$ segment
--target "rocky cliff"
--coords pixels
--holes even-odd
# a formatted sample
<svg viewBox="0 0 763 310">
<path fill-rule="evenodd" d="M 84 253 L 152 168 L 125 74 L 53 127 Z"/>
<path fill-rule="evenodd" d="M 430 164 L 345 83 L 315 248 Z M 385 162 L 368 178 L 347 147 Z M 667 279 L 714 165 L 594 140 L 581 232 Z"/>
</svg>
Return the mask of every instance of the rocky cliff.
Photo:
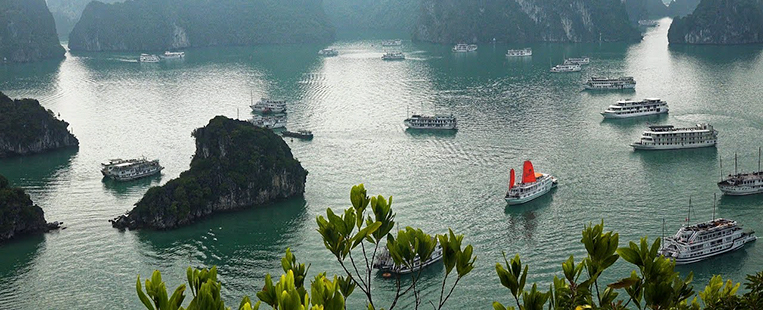
<svg viewBox="0 0 763 310">
<path fill-rule="evenodd" d="M 494 38 L 500 42 L 528 42 L 535 41 L 558 42 L 632 41 L 640 40 L 641 36 L 638 30 L 629 23 L 625 6 L 621 1 L 601 0 L 427 0 L 421 0 L 419 19 L 414 35 L 415 39 L 424 41 L 442 43 L 471 42 L 491 42 Z"/>
<path fill-rule="evenodd" d="M 52 223 L 48 224 L 45 219 L 43 210 L 38 206 L 33 204 L 29 196 L 25 193 L 23 189 L 10 187 L 9 182 L 4 176 L 0 175 L 0 242 L 8 240 L 25 235 L 44 232 L 57 228 L 60 223 Z"/>
<path fill-rule="evenodd" d="M 0 91 L 0 158 L 9 156 L 33 154 L 61 148 L 78 146 L 79 142 L 75 136 L 68 131 L 68 123 L 55 117 L 52 111 L 44 109 L 37 100 L 31 99 L 12 100 Z"/>
<path fill-rule="evenodd" d="M 194 130 L 193 135 L 196 140 L 196 150 L 189 169 L 163 186 L 151 188 L 128 214 L 120 216 L 112 221 L 113 227 L 134 229 L 139 228 L 170 229 L 189 224 L 214 213 L 265 204 L 276 200 L 297 196 L 304 193 L 307 172 L 293 156 L 287 144 L 277 135 L 270 130 L 258 128 L 247 122 L 229 119 L 218 115 L 207 126 Z"/>
<path fill-rule="evenodd" d="M 97 1 L 89 3 L 84 10 L 80 19 L 69 36 L 69 48 L 74 51 L 158 51 L 191 47 L 285 43 L 326 42 L 333 40 L 335 30 L 325 15 L 321 0 L 221 0 L 217 1 L 199 0 L 135 0 L 122 3 L 105 4 Z"/>
<path fill-rule="evenodd" d="M 0 4 L 0 62 L 30 62 L 45 59 L 63 59 L 65 52 L 58 39 L 53 18 L 44 0 L 2 0 Z"/>
<path fill-rule="evenodd" d="M 693 13 L 682 18 L 674 19 L 668 33 L 669 44 L 738 44 L 759 43 L 763 42 L 763 7 L 760 1 L 756 0 L 702 0 Z"/>
<path fill-rule="evenodd" d="M 56 28 L 59 38 L 67 41 L 69 34 L 80 17 L 82 12 L 88 3 L 92 2 L 94 0 L 47 0 L 48 7 L 55 21 Z M 123 2 L 123 0 L 98 0 L 101 2 L 108 3 Z"/>
<path fill-rule="evenodd" d="M 420 5 L 419 0 L 323 0 L 326 13 L 331 22 L 340 30 L 394 30 L 410 32 L 416 23 L 418 10 Z"/>
<path fill-rule="evenodd" d="M 628 15 L 631 22 L 637 22 L 640 20 L 661 18 L 669 15 L 669 8 L 660 0 L 625 0 L 625 4 Z"/>
<path fill-rule="evenodd" d="M 700 0 L 672 0 L 668 6 L 668 16 L 673 17 L 682 17 L 687 15 L 693 12 L 699 4 Z"/>
</svg>

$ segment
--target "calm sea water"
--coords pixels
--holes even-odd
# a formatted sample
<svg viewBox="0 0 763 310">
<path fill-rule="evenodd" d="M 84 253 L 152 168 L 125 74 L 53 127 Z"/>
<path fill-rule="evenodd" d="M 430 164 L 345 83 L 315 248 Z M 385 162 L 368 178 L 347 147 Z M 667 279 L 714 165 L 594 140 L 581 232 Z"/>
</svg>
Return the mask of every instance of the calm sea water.
<svg viewBox="0 0 763 310">
<path fill-rule="evenodd" d="M 520 254 L 530 266 L 531 278 L 546 287 L 568 255 L 583 256 L 580 233 L 585 223 L 601 221 L 621 234 L 621 245 L 645 235 L 660 237 L 664 218 L 668 234 L 676 231 L 686 218 L 690 196 L 694 206 L 693 220 L 710 220 L 721 158 L 726 174 L 733 170 L 733 155 L 738 152 L 740 171 L 757 168 L 757 147 L 763 145 L 763 105 L 759 86 L 763 84 L 761 46 L 699 47 L 668 47 L 666 34 L 670 20 L 664 19 L 661 26 L 649 30 L 639 44 L 532 44 L 534 56 L 526 59 L 506 59 L 505 50 L 524 46 L 482 45 L 476 53 L 454 56 L 448 46 L 404 42 L 405 62 L 382 62 L 380 41 L 393 35 L 348 35 L 333 44 L 341 56 L 322 59 L 315 54 L 323 45 L 298 45 L 189 49 L 185 61 L 139 65 L 134 54 L 69 54 L 64 62 L 0 66 L 0 89 L 12 97 L 33 97 L 67 121 L 82 144 L 79 149 L 0 161 L 0 173 L 28 191 L 50 221 L 64 221 L 68 229 L 0 245 L 0 309 L 75 308 L 140 308 L 133 286 L 137 275 L 145 277 L 158 268 L 172 288 L 185 280 L 184 268 L 218 265 L 227 303 L 236 305 L 243 295 L 255 295 L 267 273 L 280 274 L 279 259 L 289 246 L 301 260 L 312 263 L 311 277 L 320 271 L 340 272 L 319 238 L 314 219 L 328 208 L 347 208 L 350 186 L 363 182 L 372 194 L 393 195 L 398 222 L 439 234 L 451 227 L 477 248 L 477 266 L 456 292 L 449 308 L 488 308 L 493 300 L 508 301 L 508 292 L 501 288 L 493 267 L 503 252 Z M 289 128 L 314 130 L 314 141 L 286 141 L 310 173 L 304 198 L 217 216 L 172 232 L 118 231 L 107 220 L 131 208 L 150 186 L 163 184 L 187 168 L 195 147 L 190 133 L 216 115 L 247 118 L 252 94 L 289 100 Z M 691 125 L 709 121 L 720 131 L 718 148 L 660 152 L 633 152 L 629 146 L 648 124 Z M 561 185 L 549 195 L 522 206 L 508 207 L 503 200 L 510 167 L 519 168 L 524 160 L 532 159 L 537 170 L 557 175 Z M 678 269 L 683 273 L 694 272 L 698 287 L 716 273 L 738 280 L 763 268 L 763 246 L 759 242 L 734 253 Z M 124 184 L 102 181 L 98 165 L 111 157 L 158 157 L 166 168 L 162 176 Z M 670 116 L 604 122 L 599 112 L 618 99 L 660 97 L 670 102 Z M 763 231 L 761 195 L 741 198 L 720 197 L 716 214 L 741 221 L 748 228 Z M 408 133 L 401 122 L 409 111 L 457 114 L 461 129 L 456 133 Z M 636 92 L 583 93 L 581 84 L 590 76 L 634 76 L 638 83 Z M 581 73 L 549 74 L 549 65 L 569 56 L 592 56 L 592 62 Z M 433 268 L 424 272 L 425 300 L 437 297 L 442 268 Z M 377 279 L 375 294 L 387 298 L 393 293 L 392 282 Z M 604 276 L 608 281 L 627 274 L 631 267 L 620 262 Z M 358 309 L 363 301 L 359 295 L 350 301 Z"/>
</svg>

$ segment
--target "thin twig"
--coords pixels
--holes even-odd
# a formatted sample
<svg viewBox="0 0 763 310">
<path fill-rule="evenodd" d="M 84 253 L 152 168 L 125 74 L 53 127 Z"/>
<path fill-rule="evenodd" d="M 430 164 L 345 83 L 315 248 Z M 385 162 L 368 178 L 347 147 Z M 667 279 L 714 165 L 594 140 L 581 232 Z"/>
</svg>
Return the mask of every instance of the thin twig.
<svg viewBox="0 0 763 310">
<path fill-rule="evenodd" d="M 441 309 L 442 307 L 446 302 L 449 298 L 453 292 L 459 281 L 461 277 L 459 276 L 452 287 L 451 288 L 448 294 L 445 298 L 441 303 L 439 308 L 437 309 Z"/>
</svg>

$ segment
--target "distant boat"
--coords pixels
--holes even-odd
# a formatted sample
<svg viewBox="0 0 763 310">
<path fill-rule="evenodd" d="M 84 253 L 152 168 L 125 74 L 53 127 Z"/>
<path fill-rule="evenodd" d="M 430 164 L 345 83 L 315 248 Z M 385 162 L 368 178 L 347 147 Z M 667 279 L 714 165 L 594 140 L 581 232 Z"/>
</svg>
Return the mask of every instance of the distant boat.
<svg viewBox="0 0 763 310">
<path fill-rule="evenodd" d="M 161 60 L 160 59 L 158 56 L 150 54 L 141 54 L 139 58 L 139 62 L 144 63 L 157 63 Z"/>
<path fill-rule="evenodd" d="M 378 269 L 382 272 L 401 275 L 416 272 L 441 260 L 443 256 L 441 244 L 437 244 L 430 258 L 422 263 L 418 255 L 415 256 L 413 264 L 411 267 L 395 264 L 395 263 L 386 247 L 377 255 L 373 267 L 374 269 Z"/>
<path fill-rule="evenodd" d="M 644 132 L 638 141 L 631 144 L 632 147 L 637 150 L 669 150 L 708 147 L 716 146 L 717 140 L 717 131 L 713 129 L 713 126 L 708 124 L 697 124 L 696 126 L 685 128 L 677 128 L 671 125 L 650 126 L 648 130 Z"/>
<path fill-rule="evenodd" d="M 626 100 L 620 100 L 615 104 L 610 106 L 603 112 L 601 112 L 604 118 L 609 119 L 627 118 L 661 114 L 669 112 L 668 106 L 666 102 L 658 98 L 648 98 L 640 101 Z"/>
<path fill-rule="evenodd" d="M 401 46 L 402 44 L 402 40 L 397 39 L 395 40 L 387 40 L 382 42 L 382 46 L 388 46 L 386 47 L 395 46 Z"/>
<path fill-rule="evenodd" d="M 184 52 L 177 52 L 165 51 L 165 52 L 161 57 L 165 59 L 180 59 L 184 58 L 185 55 Z"/>
<path fill-rule="evenodd" d="M 720 190 L 726 195 L 735 196 L 750 195 L 763 193 L 763 171 L 760 166 L 761 160 L 761 149 L 759 147 L 758 171 L 747 173 L 737 173 L 736 169 L 737 159 L 735 153 L 735 170 L 734 175 L 729 174 L 729 175 L 717 184 Z"/>
<path fill-rule="evenodd" d="M 659 21 L 655 20 L 639 20 L 638 23 L 641 26 L 650 27 L 657 26 L 659 25 Z"/>
<path fill-rule="evenodd" d="M 286 113 L 286 100 L 274 100 L 265 98 L 261 98 L 261 100 L 251 105 L 250 106 L 254 112 L 263 113 L 263 114 L 272 113 Z"/>
<path fill-rule="evenodd" d="M 510 175 L 509 188 L 505 197 L 506 202 L 510 205 L 514 205 L 526 203 L 547 193 L 553 188 L 557 186 L 558 182 L 556 178 L 548 174 L 540 173 L 536 173 L 531 162 L 529 160 L 524 162 L 522 181 L 515 185 L 515 173 L 514 169 L 510 169 Z"/>
<path fill-rule="evenodd" d="M 285 137 L 290 137 L 302 139 L 306 140 L 310 140 L 313 139 L 313 134 L 311 131 L 305 130 L 299 130 L 295 132 L 288 131 L 284 131 L 280 134 Z"/>
<path fill-rule="evenodd" d="M 526 48 L 524 49 L 509 49 L 507 52 L 506 56 L 509 57 L 517 57 L 532 56 L 532 49 L 530 48 Z"/>
<path fill-rule="evenodd" d="M 383 60 L 405 60 L 405 55 L 401 52 L 387 52 L 380 58 Z"/>
<path fill-rule="evenodd" d="M 258 127 L 269 129 L 274 129 L 285 128 L 287 122 L 285 116 L 256 116 L 248 121 Z"/>
<path fill-rule="evenodd" d="M 456 118 L 452 115 L 444 115 L 424 116 L 415 114 L 410 117 L 404 120 L 404 124 L 407 128 L 414 129 L 437 130 L 458 130 L 457 122 Z"/>
<path fill-rule="evenodd" d="M 164 168 L 160 165 L 158 160 L 147 160 L 144 158 L 139 159 L 130 159 L 126 160 L 120 159 L 113 159 L 108 162 L 110 163 L 103 163 L 101 171 L 104 176 L 119 181 L 128 181 L 150 176 L 161 172 Z"/>
<path fill-rule="evenodd" d="M 578 72 L 582 70 L 581 66 L 576 64 L 564 64 L 560 65 L 557 65 L 551 68 L 550 72 L 554 73 L 571 72 Z"/>
<path fill-rule="evenodd" d="M 334 49 L 329 48 L 327 49 L 323 49 L 318 52 L 318 54 L 322 56 L 329 57 L 338 56 L 339 54 L 339 52 L 338 51 Z"/>
<path fill-rule="evenodd" d="M 569 58 L 565 59 L 564 64 L 567 65 L 575 65 L 573 64 L 582 65 L 586 65 L 590 64 L 590 58 L 588 57 L 581 57 L 577 58 Z"/>
<path fill-rule="evenodd" d="M 453 52 L 459 53 L 472 52 L 477 50 L 478 46 L 474 44 L 470 45 L 464 44 L 456 44 L 452 49 Z"/>
<path fill-rule="evenodd" d="M 607 77 L 592 77 L 584 84 L 584 88 L 588 90 L 616 90 L 631 89 L 635 89 L 636 83 L 633 77 L 605 78 Z"/>
<path fill-rule="evenodd" d="M 673 260 L 677 265 L 690 264 L 742 248 L 745 244 L 756 241 L 757 237 L 753 235 L 754 231 L 744 231 L 736 221 L 722 218 L 692 225 L 688 225 L 691 217 L 687 217 L 687 225 L 683 227 L 673 236 L 663 238 L 663 245 L 659 253 L 666 258 Z M 691 213 L 691 201 L 689 207 L 689 216 Z"/>
</svg>

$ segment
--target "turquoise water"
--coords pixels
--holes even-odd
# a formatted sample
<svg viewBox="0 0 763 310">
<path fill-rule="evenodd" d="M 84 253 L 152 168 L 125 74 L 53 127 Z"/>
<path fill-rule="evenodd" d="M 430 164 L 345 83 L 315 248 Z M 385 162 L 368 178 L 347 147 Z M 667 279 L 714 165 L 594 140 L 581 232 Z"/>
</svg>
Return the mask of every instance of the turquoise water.
<svg viewBox="0 0 763 310">
<path fill-rule="evenodd" d="M 342 36 L 332 46 L 340 50 L 340 57 L 320 58 L 315 53 L 325 45 L 296 45 L 192 49 L 183 62 L 138 64 L 133 54 L 69 54 L 64 62 L 0 66 L 0 89 L 12 97 L 33 97 L 66 120 L 81 143 L 79 149 L 0 161 L 0 173 L 28 191 L 50 221 L 64 221 L 68 229 L 0 245 L 0 309 L 140 307 L 133 288 L 137 274 L 146 277 L 157 268 L 172 288 L 185 280 L 185 268 L 217 265 L 229 305 L 259 290 L 266 273 L 280 274 L 281 253 L 290 246 L 300 260 L 312 263 L 310 277 L 323 270 L 338 274 L 340 269 L 317 236 L 315 218 L 329 208 L 348 208 L 350 186 L 363 182 L 372 194 L 393 195 L 398 222 L 439 234 L 451 227 L 476 248 L 477 266 L 456 291 L 448 308 L 488 308 L 493 300 L 509 301 L 493 270 L 503 251 L 520 254 L 530 266 L 531 278 L 546 287 L 568 255 L 583 256 L 580 233 L 585 223 L 601 221 L 621 234 L 622 245 L 641 236 L 660 237 L 664 217 L 668 234 L 676 231 L 685 220 L 690 196 L 698 221 L 712 218 L 712 193 L 718 193 L 719 159 L 723 159 L 725 173 L 731 173 L 734 153 L 739 153 L 739 170 L 757 168 L 757 147 L 763 145 L 763 108 L 759 88 L 763 80 L 760 46 L 702 47 L 667 47 L 668 18 L 637 44 L 532 44 L 533 58 L 505 59 L 506 49 L 525 46 L 481 45 L 477 53 L 456 56 L 445 46 L 404 42 L 405 62 L 382 62 L 380 41 L 393 37 L 368 34 Z M 193 225 L 169 232 L 114 230 L 107 221 L 129 209 L 150 186 L 163 184 L 187 168 L 195 147 L 190 133 L 216 115 L 248 118 L 251 94 L 289 100 L 289 128 L 314 130 L 313 141 L 286 140 L 309 173 L 305 198 L 213 217 Z M 718 148 L 659 152 L 634 152 L 628 147 L 648 124 L 691 125 L 708 121 L 720 131 Z M 560 186 L 550 194 L 525 205 L 508 207 L 503 200 L 510 168 L 520 168 L 525 159 L 532 159 L 537 170 L 559 177 Z M 693 270 L 698 287 L 716 273 L 738 280 L 763 268 L 763 245 L 756 243 L 730 254 L 678 269 L 684 274 Z M 143 156 L 160 159 L 165 168 L 162 176 L 123 184 L 102 181 L 98 164 L 110 158 Z M 599 113 L 617 99 L 659 97 L 670 103 L 669 116 L 605 122 Z M 761 196 L 719 198 L 716 214 L 741 221 L 748 228 L 763 232 Z M 461 129 L 456 133 L 406 132 L 402 123 L 408 112 L 457 114 Z M 582 82 L 592 75 L 633 75 L 638 83 L 636 92 L 582 92 Z M 584 54 L 593 60 L 581 73 L 549 74 L 549 64 Z M 436 298 L 443 270 L 435 267 L 424 272 L 425 300 Z M 393 293 L 393 283 L 378 278 L 374 293 L 383 299 Z M 609 280 L 625 275 L 631 267 L 619 262 L 604 277 Z M 359 294 L 350 301 L 356 309 L 364 302 Z"/>
</svg>

